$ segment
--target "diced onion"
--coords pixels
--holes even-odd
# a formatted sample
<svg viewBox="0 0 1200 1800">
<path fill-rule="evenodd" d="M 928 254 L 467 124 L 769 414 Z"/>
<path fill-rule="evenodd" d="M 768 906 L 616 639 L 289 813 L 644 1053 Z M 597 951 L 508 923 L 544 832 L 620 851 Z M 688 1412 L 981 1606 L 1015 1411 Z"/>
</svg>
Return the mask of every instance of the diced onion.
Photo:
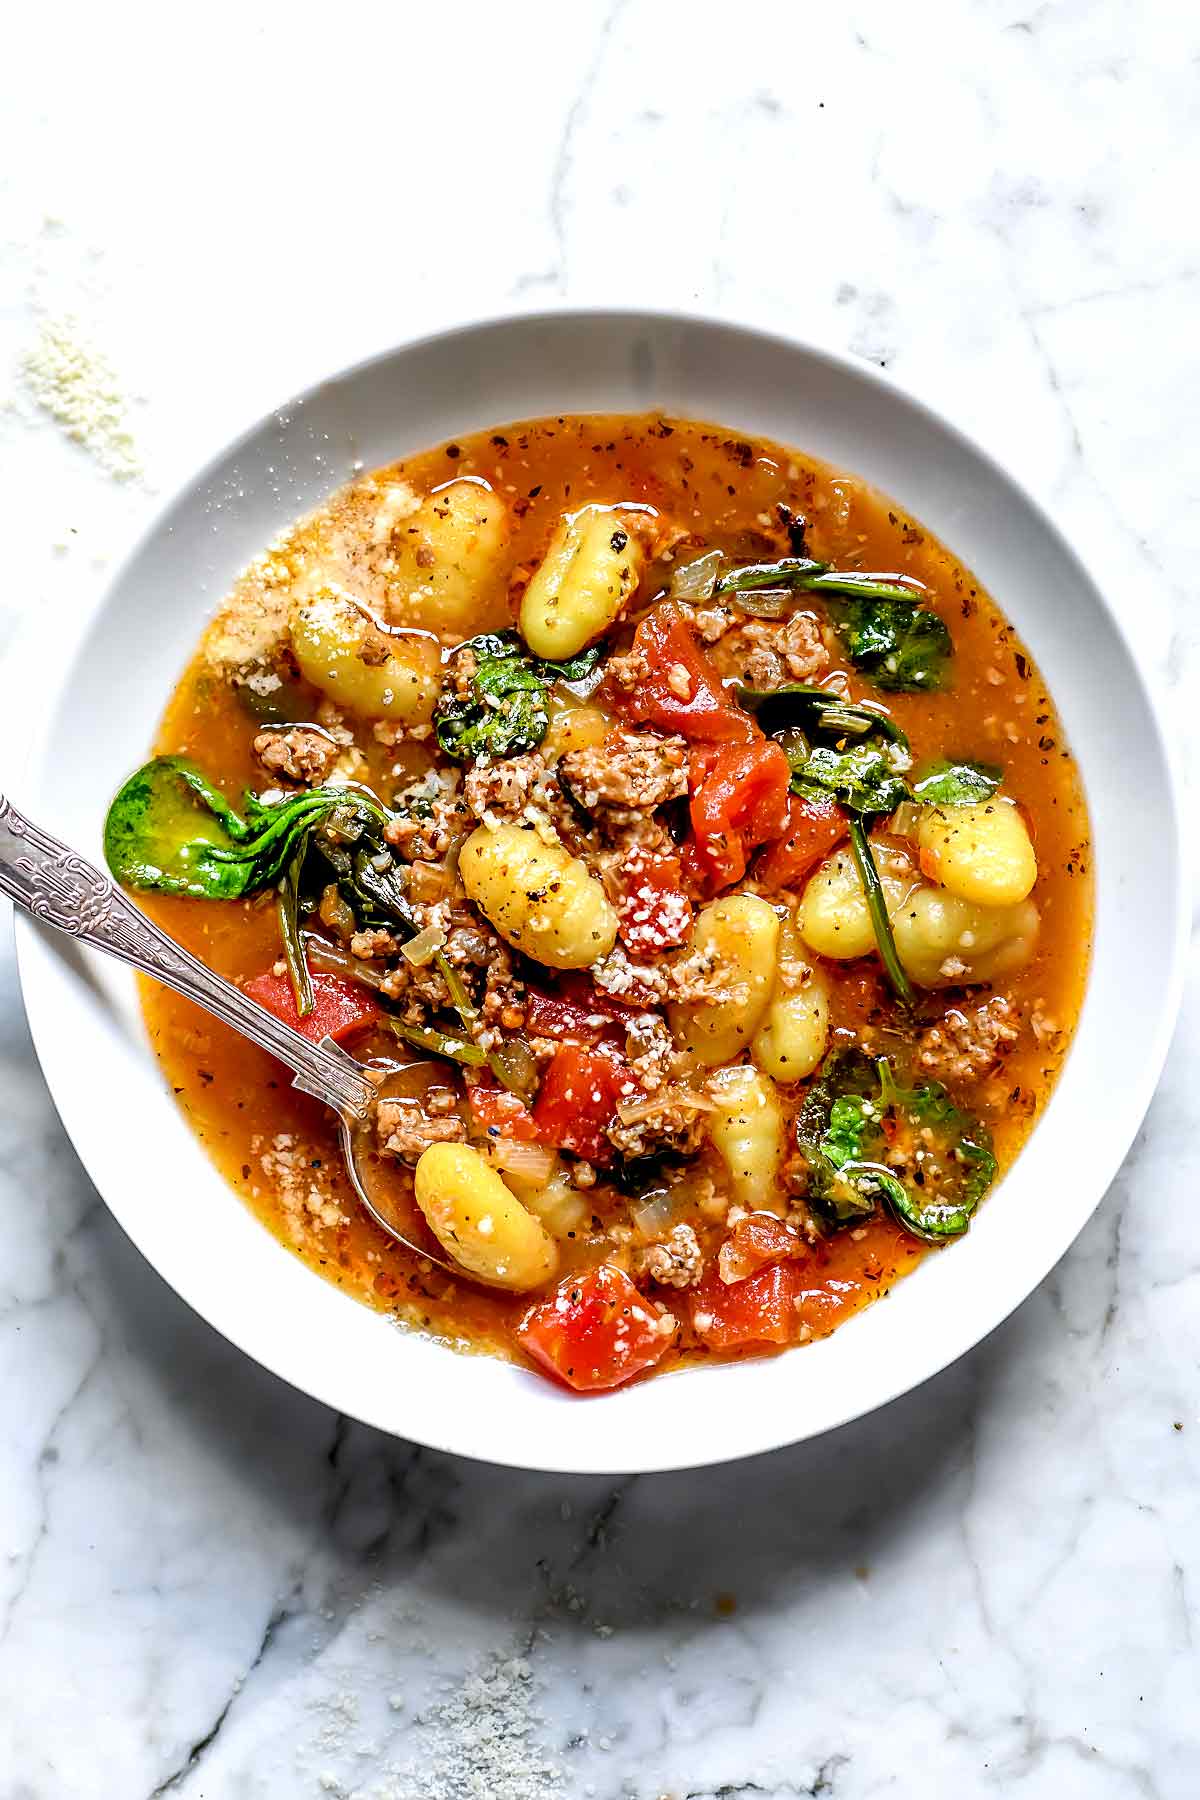
<svg viewBox="0 0 1200 1800">
<path fill-rule="evenodd" d="M 498 1169 L 511 1174 L 522 1182 L 540 1187 L 548 1182 L 555 1166 L 556 1157 L 554 1151 L 533 1143 L 501 1137 L 489 1138 L 484 1147 L 488 1160 Z"/>
<path fill-rule="evenodd" d="M 889 834 L 904 838 L 915 839 L 923 810 L 921 805 L 913 801 L 905 800 L 900 803 L 887 827 Z"/>
<path fill-rule="evenodd" d="M 617 1107 L 617 1115 L 621 1123 L 626 1126 L 633 1125 L 659 1111 L 663 1104 L 662 1096 L 649 1096 L 644 1098 L 623 1103 Z M 694 1112 L 715 1112 L 716 1105 L 693 1089 L 672 1089 L 671 1094 L 672 1101 L 686 1106 Z"/>
<path fill-rule="evenodd" d="M 661 1238 L 667 1233 L 674 1221 L 676 1209 L 676 1196 L 674 1190 L 666 1189 L 653 1194 L 630 1209 L 630 1217 L 637 1232 L 644 1241 L 650 1242 Z"/>
<path fill-rule="evenodd" d="M 416 967 L 421 967 L 427 964 L 446 943 L 446 933 L 437 926 L 428 926 L 411 939 L 401 945 L 401 953 L 409 963 Z"/>
<path fill-rule="evenodd" d="M 538 1086 L 538 1072 L 536 1062 L 526 1043 L 520 1039 L 505 1039 L 490 1056 L 489 1062 L 493 1072 L 508 1090 L 528 1102 Z"/>
<path fill-rule="evenodd" d="M 783 618 L 796 609 L 800 597 L 789 590 L 764 589 L 744 592 L 734 591 L 725 596 L 732 608 L 745 615 L 762 619 L 775 620 Z"/>
<path fill-rule="evenodd" d="M 676 566 L 672 572 L 669 589 L 672 598 L 691 601 L 711 599 L 720 568 L 721 556 L 719 552 L 711 551 L 687 563 Z"/>
</svg>

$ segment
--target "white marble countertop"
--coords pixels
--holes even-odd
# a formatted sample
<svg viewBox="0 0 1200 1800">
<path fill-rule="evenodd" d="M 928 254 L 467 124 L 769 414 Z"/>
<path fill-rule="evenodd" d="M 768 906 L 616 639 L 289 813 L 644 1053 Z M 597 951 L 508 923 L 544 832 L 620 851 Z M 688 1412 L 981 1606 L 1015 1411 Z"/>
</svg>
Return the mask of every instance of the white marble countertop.
<svg viewBox="0 0 1200 1800">
<path fill-rule="evenodd" d="M 0 1787 L 2 1800 L 250 1800 L 331 1795 L 367 1800 L 714 1800 L 714 1796 L 1194 1800 L 1200 1789 L 1200 1151 L 1200 999 L 1194 978 L 1165 1080 L 1135 1151 L 1080 1242 L 1017 1316 L 959 1365 L 882 1413 L 807 1447 L 713 1472 L 612 1482 L 507 1473 L 428 1453 L 344 1422 L 252 1366 L 183 1307 L 124 1239 L 76 1164 L 31 1057 L 5 930 L 0 975 Z M 599 299 L 698 306 L 793 330 L 885 364 L 1017 467 L 1103 572 L 1163 676 L 1195 775 L 1200 645 L 1192 586 L 1200 535 L 1196 68 L 1200 25 L 1172 0 L 1024 5 L 1012 0 L 688 10 L 658 0 L 336 9 L 219 3 L 197 16 L 168 7 L 25 8 L 8 30 L 3 84 L 0 339 L 14 405 L 1 415 L 9 568 L 0 596 L 5 686 L 31 679 L 13 644 L 28 609 L 81 607 L 160 495 L 244 422 L 333 363 L 478 309 Z M 44 322 L 70 312 L 121 374 L 147 478 L 118 484 L 29 404 L 14 375 Z"/>
</svg>

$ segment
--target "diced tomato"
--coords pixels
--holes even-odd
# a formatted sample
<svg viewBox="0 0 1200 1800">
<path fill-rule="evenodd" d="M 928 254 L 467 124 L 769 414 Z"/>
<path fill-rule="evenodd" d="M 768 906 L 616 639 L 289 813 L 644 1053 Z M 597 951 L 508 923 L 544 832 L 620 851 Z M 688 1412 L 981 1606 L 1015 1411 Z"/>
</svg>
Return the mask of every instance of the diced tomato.
<svg viewBox="0 0 1200 1800">
<path fill-rule="evenodd" d="M 683 891 L 680 858 L 677 854 L 654 852 L 634 846 L 625 857 L 620 872 L 623 893 L 617 907 L 620 936 L 627 949 L 635 956 L 649 956 L 684 944 L 691 937 L 693 918 L 691 903 Z"/>
<path fill-rule="evenodd" d="M 532 1142 L 538 1138 L 538 1127 L 531 1111 L 516 1094 L 502 1087 L 488 1076 L 480 1079 L 469 1091 L 469 1100 L 472 1112 L 478 1124 L 490 1134 L 518 1141 Z"/>
<path fill-rule="evenodd" d="M 531 1035 L 558 1038 L 577 1038 L 586 1043 L 595 1043 L 606 1034 L 614 1032 L 643 1009 L 639 1006 L 626 1004 L 603 992 L 585 974 L 566 974 L 552 993 L 529 986 L 526 991 L 525 1014 L 526 1028 Z"/>
<path fill-rule="evenodd" d="M 737 1220 L 718 1255 L 718 1270 L 721 1278 L 729 1284 L 745 1280 L 770 1264 L 805 1255 L 806 1245 L 795 1228 L 772 1213 L 757 1211 L 743 1215 Z"/>
<path fill-rule="evenodd" d="M 819 798 L 792 794 L 789 798 L 787 813 L 781 836 L 765 852 L 756 869 L 757 878 L 766 886 L 777 888 L 793 888 L 801 882 L 816 864 L 847 835 L 846 818 L 832 796 Z"/>
<path fill-rule="evenodd" d="M 672 1343 L 674 1317 L 642 1296 L 627 1275 L 614 1265 L 604 1264 L 580 1278 L 565 1280 L 550 1299 L 530 1308 L 517 1328 L 517 1337 L 527 1354 L 549 1373 L 577 1391 L 597 1391 L 614 1388 L 658 1362 Z"/>
<path fill-rule="evenodd" d="M 757 1343 L 787 1343 L 796 1337 L 799 1325 L 798 1301 L 805 1290 L 805 1272 L 795 1261 L 777 1262 L 740 1281 L 727 1285 L 713 1269 L 691 1293 L 692 1324 L 698 1335 L 713 1349 L 724 1350 Z"/>
<path fill-rule="evenodd" d="M 760 736 L 754 741 L 723 746 L 711 770 L 691 798 L 691 818 L 695 836 L 694 865 L 714 889 L 724 888 L 744 875 L 751 849 L 781 834 L 789 815 L 790 768 L 782 747 Z"/>
<path fill-rule="evenodd" d="M 363 1029 L 379 1017 L 380 1010 L 364 988 L 339 976 L 323 972 L 311 974 L 314 1002 L 313 1011 L 303 1019 L 299 1017 L 289 978 L 269 971 L 244 983 L 243 991 L 266 1010 L 315 1043 L 327 1035 L 340 1041 Z"/>
<path fill-rule="evenodd" d="M 533 1109 L 540 1141 L 569 1151 L 591 1162 L 605 1163 L 612 1159 L 612 1148 L 604 1132 L 620 1103 L 641 1093 L 641 1087 L 612 1054 L 567 1043 L 558 1050 L 544 1074 Z"/>
<path fill-rule="evenodd" d="M 652 609 L 636 628 L 631 651 L 644 655 L 649 669 L 645 680 L 632 692 L 609 688 L 610 699 L 627 718 L 694 740 L 705 742 L 746 741 L 758 731 L 747 714 L 730 700 L 719 675 L 698 645 L 676 603 L 666 601 Z"/>
</svg>

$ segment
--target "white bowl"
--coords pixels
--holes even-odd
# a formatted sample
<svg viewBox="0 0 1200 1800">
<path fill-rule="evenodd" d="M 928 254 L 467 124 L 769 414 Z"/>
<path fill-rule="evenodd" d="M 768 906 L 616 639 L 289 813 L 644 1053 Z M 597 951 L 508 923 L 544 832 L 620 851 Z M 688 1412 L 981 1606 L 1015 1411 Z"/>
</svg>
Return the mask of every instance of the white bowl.
<svg viewBox="0 0 1200 1800">
<path fill-rule="evenodd" d="M 868 1411 L 943 1369 L 1001 1321 L 1045 1276 L 1089 1218 L 1131 1144 L 1161 1070 L 1180 995 L 1185 916 L 1178 808 L 1168 757 L 1145 684 L 1111 609 L 1053 525 L 1012 479 L 953 428 L 866 366 L 728 323 L 643 313 L 575 312 L 489 321 L 403 347 L 321 383 L 250 430 L 167 505 L 69 645 L 57 620 L 54 653 L 38 673 L 44 705 L 20 799 L 39 821 L 99 862 L 102 819 L 117 784 L 147 753 L 164 704 L 209 612 L 241 568 L 274 534 L 350 474 L 474 429 L 557 412 L 663 409 L 797 446 L 866 477 L 937 533 L 990 590 L 1032 649 L 1052 689 L 1086 782 L 1094 835 L 1097 912 L 1092 975 L 1074 1046 L 1044 1119 L 962 1243 L 926 1261 L 888 1297 L 802 1353 L 668 1376 L 601 1399 L 579 1400 L 526 1371 L 406 1334 L 320 1279 L 272 1238 L 216 1173 L 163 1084 L 146 1041 L 129 974 L 20 921 L 19 962 L 33 1038 L 61 1118 L 98 1190 L 150 1262 L 199 1313 L 261 1364 L 340 1411 L 428 1445 L 502 1463 L 565 1471 L 644 1471 L 719 1462 L 810 1437 Z"/>
</svg>

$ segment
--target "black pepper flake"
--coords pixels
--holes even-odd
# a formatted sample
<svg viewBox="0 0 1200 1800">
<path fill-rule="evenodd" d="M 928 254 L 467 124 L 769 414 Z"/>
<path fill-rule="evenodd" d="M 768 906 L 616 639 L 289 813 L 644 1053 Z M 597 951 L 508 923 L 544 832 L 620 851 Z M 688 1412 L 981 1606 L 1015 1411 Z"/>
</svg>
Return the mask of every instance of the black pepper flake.
<svg viewBox="0 0 1200 1800">
<path fill-rule="evenodd" d="M 624 550 L 629 541 L 628 533 L 621 529 L 617 529 L 612 533 L 610 541 L 611 547 L 614 552 L 619 553 Z"/>
<path fill-rule="evenodd" d="M 493 446 L 501 448 L 508 448 L 508 440 L 502 435 L 497 434 L 492 436 L 490 441 Z"/>
<path fill-rule="evenodd" d="M 461 455 L 461 448 L 456 444 L 451 444 L 446 447 L 445 454 L 449 459 L 454 460 L 458 459 Z"/>
<path fill-rule="evenodd" d="M 1023 680 L 1028 680 L 1030 672 L 1028 662 L 1024 655 L 1017 651 L 1014 658 L 1016 667 L 1019 677 Z"/>
<path fill-rule="evenodd" d="M 539 496 L 542 491 L 542 484 L 538 483 L 528 491 L 528 498 L 533 499 Z"/>
</svg>

